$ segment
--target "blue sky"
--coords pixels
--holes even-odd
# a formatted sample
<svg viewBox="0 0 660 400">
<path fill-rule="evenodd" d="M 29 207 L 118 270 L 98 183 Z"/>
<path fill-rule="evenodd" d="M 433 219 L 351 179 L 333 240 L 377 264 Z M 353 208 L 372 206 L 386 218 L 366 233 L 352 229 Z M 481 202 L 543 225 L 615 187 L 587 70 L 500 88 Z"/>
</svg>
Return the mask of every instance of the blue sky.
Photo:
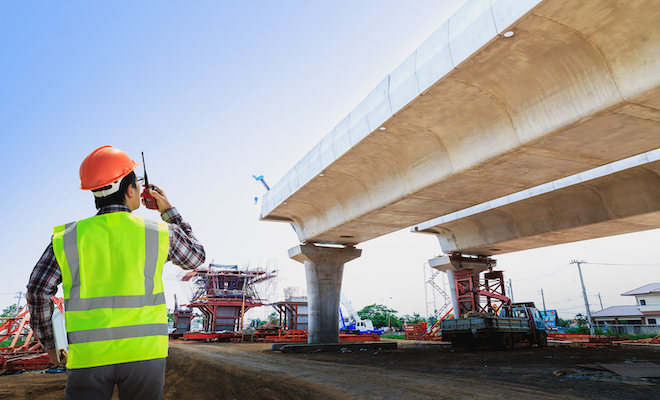
<svg viewBox="0 0 660 400">
<path fill-rule="evenodd" d="M 0 135 L 5 153 L 1 160 L 3 197 L 0 203 L 10 218 L 0 237 L 3 248 L 5 278 L 0 283 L 0 308 L 15 301 L 12 293 L 24 291 L 30 272 L 49 241 L 53 226 L 94 215 L 92 195 L 78 189 L 78 168 L 83 158 L 97 147 L 108 143 L 125 151 L 137 161 L 144 150 L 151 181 L 161 186 L 207 248 L 208 260 L 226 264 L 262 263 L 276 258 L 281 269 L 279 287 L 304 286 L 303 266 L 287 258 L 287 250 L 298 243 L 289 225 L 258 221 L 259 207 L 254 201 L 264 190 L 251 176 L 263 174 L 271 187 L 465 1 L 362 1 L 322 2 L 282 1 L 222 2 L 218 1 L 0 2 Z M 649 264 L 649 251 L 660 238 L 658 231 L 638 234 L 499 257 L 501 267 L 513 282 L 515 299 L 540 301 L 539 289 L 543 287 L 548 307 L 571 313 L 580 312 L 572 298 L 581 296 L 577 274 L 565 265 L 572 259 Z M 441 251 L 435 238 L 402 231 L 360 245 L 365 255 L 345 267 L 344 291 L 356 309 L 372 303 L 385 303 L 404 314 L 425 313 L 422 264 Z M 627 301 L 618 294 L 658 279 L 657 267 L 599 269 L 608 273 L 594 276 L 584 267 L 589 295 L 601 292 L 606 307 Z M 169 305 L 173 292 L 181 292 L 175 280 L 167 282 Z M 156 213 L 142 209 L 137 214 L 157 219 Z M 170 278 L 178 269 L 170 265 L 164 274 Z"/>
</svg>

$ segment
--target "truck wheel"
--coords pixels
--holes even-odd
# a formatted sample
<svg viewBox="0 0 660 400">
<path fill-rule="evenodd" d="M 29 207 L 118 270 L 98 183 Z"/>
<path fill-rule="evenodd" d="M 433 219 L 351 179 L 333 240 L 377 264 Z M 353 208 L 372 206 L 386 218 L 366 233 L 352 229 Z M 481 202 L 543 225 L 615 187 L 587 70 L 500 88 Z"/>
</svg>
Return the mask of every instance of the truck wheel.
<svg viewBox="0 0 660 400">
<path fill-rule="evenodd" d="M 539 347 L 547 347 L 547 333 L 545 332 L 539 332 L 538 335 L 538 343 L 537 343 Z"/>
<path fill-rule="evenodd" d="M 500 340 L 501 347 L 505 350 L 512 350 L 514 346 L 514 344 L 513 339 L 509 333 L 503 333 L 501 336 L 501 342 Z"/>
</svg>

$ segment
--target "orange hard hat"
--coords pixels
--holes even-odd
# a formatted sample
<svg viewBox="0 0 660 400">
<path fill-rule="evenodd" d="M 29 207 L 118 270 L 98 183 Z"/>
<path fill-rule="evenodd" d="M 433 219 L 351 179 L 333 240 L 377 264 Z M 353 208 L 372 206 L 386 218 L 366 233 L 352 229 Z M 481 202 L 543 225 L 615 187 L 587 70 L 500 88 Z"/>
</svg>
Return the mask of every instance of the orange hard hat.
<svg viewBox="0 0 660 400">
<path fill-rule="evenodd" d="M 95 190 L 111 184 L 118 181 L 133 171 L 140 164 L 136 164 L 126 153 L 109 145 L 105 145 L 98 148 L 86 157 L 81 164 L 79 172 L 81 181 L 80 188 L 84 190 Z"/>
</svg>

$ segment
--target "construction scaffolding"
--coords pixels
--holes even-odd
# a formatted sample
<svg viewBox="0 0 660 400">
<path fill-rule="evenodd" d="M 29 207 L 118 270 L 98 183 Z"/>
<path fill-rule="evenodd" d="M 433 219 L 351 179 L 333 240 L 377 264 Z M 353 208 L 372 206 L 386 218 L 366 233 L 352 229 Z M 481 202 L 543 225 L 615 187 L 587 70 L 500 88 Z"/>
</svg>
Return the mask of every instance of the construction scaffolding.
<svg viewBox="0 0 660 400">
<path fill-rule="evenodd" d="M 233 332 L 242 330 L 245 313 L 252 308 L 267 305 L 267 300 L 261 297 L 257 290 L 258 284 L 267 283 L 277 276 L 277 269 L 268 270 L 260 268 L 239 270 L 237 265 L 211 264 L 207 267 L 202 267 L 186 273 L 180 280 L 189 284 L 190 301 L 185 307 L 190 308 L 198 308 L 204 316 L 204 331 L 209 332 Z"/>
<path fill-rule="evenodd" d="M 459 307 L 459 315 L 464 315 L 471 312 L 497 313 L 498 309 L 503 305 L 510 304 L 510 299 L 506 296 L 503 275 L 502 271 L 496 271 L 492 269 L 496 264 L 495 260 L 488 257 L 468 257 L 457 255 L 453 257 L 458 261 L 459 265 L 464 264 L 466 265 L 454 273 L 457 290 L 458 303 Z M 483 274 L 483 279 L 479 279 L 482 272 Z"/>
<path fill-rule="evenodd" d="M 447 297 L 451 299 L 455 317 L 462 317 L 466 315 L 477 313 L 490 313 L 497 314 L 503 305 L 509 305 L 512 301 L 506 296 L 503 272 L 494 270 L 497 261 L 487 256 L 471 256 L 455 253 L 445 256 L 437 257 L 431 260 L 431 266 L 439 271 L 446 272 L 451 295 Z"/>
<path fill-rule="evenodd" d="M 445 275 L 438 270 L 432 268 L 428 262 L 423 264 L 424 273 L 426 313 L 427 320 L 433 318 L 439 320 L 452 309 L 452 301 L 447 286 Z"/>
</svg>

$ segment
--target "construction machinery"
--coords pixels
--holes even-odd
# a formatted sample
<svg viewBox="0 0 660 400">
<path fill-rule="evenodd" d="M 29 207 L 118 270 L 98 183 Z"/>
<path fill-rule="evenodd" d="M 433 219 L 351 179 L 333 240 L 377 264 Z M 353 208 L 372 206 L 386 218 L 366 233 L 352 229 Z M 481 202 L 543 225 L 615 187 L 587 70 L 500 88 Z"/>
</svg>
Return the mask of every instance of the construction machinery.
<svg viewBox="0 0 660 400">
<path fill-rule="evenodd" d="M 454 313 L 454 318 L 441 320 L 440 330 L 443 340 L 452 342 L 453 347 L 478 348 L 481 344 L 511 350 L 516 342 L 523 342 L 543 347 L 547 345 L 547 333 L 543 318 L 533 303 L 513 303 L 506 295 L 502 271 L 495 271 L 496 260 L 486 256 L 466 256 L 458 253 L 429 260 L 431 266 L 448 274 Z"/>
<path fill-rule="evenodd" d="M 375 329 L 371 320 L 366 319 L 362 319 L 353 307 L 350 302 L 342 292 L 340 297 L 342 306 L 343 305 L 348 313 L 348 318 L 344 317 L 340 306 L 340 330 L 352 333 L 367 334 L 382 334 L 384 330 L 379 330 Z"/>
<path fill-rule="evenodd" d="M 478 348 L 481 344 L 511 350 L 516 342 L 523 342 L 543 347 L 547 346 L 547 334 L 543 320 L 533 303 L 518 303 L 501 307 L 499 315 L 484 313 L 467 314 L 465 317 L 441 321 L 441 331 L 443 340 L 451 342 L 454 347 L 473 348 Z"/>
</svg>

